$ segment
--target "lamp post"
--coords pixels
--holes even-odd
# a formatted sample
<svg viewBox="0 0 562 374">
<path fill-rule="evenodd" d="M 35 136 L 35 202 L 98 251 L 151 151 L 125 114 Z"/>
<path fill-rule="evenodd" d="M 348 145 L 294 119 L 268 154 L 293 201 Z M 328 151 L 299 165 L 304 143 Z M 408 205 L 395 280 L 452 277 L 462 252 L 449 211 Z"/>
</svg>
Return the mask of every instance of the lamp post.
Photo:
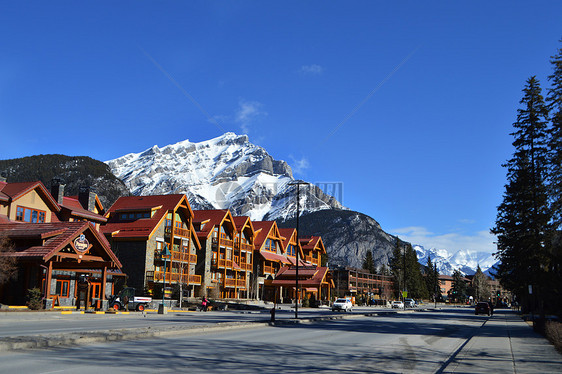
<svg viewBox="0 0 562 374">
<path fill-rule="evenodd" d="M 167 260 L 171 258 L 171 254 L 169 250 L 168 245 L 167 243 L 164 243 L 164 247 L 160 254 L 162 259 L 164 260 L 163 285 L 163 289 L 162 302 L 164 309 L 165 307 L 165 303 L 166 283 L 166 276 L 167 264 Z"/>
<path fill-rule="evenodd" d="M 402 299 L 405 304 L 405 292 L 407 291 L 406 280 L 406 252 L 407 248 L 405 244 L 404 248 L 403 263 L 403 286 Z"/>
<path fill-rule="evenodd" d="M 298 282 L 299 278 L 298 272 L 299 266 L 299 250 L 298 248 L 300 244 L 299 239 L 299 227 L 300 205 L 300 185 L 308 185 L 308 182 L 299 181 L 295 181 L 288 184 L 297 186 L 297 204 L 296 227 L 297 236 L 296 259 L 296 287 L 295 291 L 296 295 L 295 300 L 296 300 L 295 305 L 295 319 L 298 319 L 298 312 L 299 290 L 299 286 Z"/>
</svg>

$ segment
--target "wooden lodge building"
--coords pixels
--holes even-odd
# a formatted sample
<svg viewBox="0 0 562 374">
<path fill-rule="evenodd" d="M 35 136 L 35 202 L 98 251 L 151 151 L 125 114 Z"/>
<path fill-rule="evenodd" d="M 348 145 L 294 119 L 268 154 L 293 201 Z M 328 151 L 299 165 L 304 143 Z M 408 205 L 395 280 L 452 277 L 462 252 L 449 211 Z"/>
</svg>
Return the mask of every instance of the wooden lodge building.
<svg viewBox="0 0 562 374">
<path fill-rule="evenodd" d="M 0 286 L 0 303 L 15 305 L 25 305 L 28 289 L 40 288 L 45 307 L 59 306 L 75 306 L 79 300 L 84 307 L 105 307 L 106 296 L 113 293 L 116 280 L 123 278 L 122 265 L 112 251 L 108 242 L 98 231 L 98 226 L 106 220 L 99 213 L 104 211 L 96 196 L 85 188 L 82 198 L 64 197 L 64 186 L 59 183 L 53 183 L 53 189 L 57 189 L 57 198 L 54 198 L 41 182 L 8 183 L 0 179 L 0 235 L 9 241 L 9 250 L 1 252 L 1 256 L 15 259 L 17 277 Z M 86 194 L 90 204 L 86 204 Z"/>
<path fill-rule="evenodd" d="M 239 299 L 248 298 L 250 286 L 250 280 L 253 268 L 252 262 L 253 258 L 253 227 L 248 217 L 240 217 L 236 220 L 229 210 L 195 210 L 194 226 L 201 244 L 202 248 L 197 267 L 197 271 L 202 277 L 202 296 L 219 297 L 225 299 Z M 237 221 L 241 228 L 236 226 Z"/>
<path fill-rule="evenodd" d="M 40 288 L 46 308 L 57 306 L 82 306 L 105 308 L 109 296 L 118 292 L 125 285 L 135 288 L 137 293 L 161 298 L 165 289 L 167 297 L 201 297 L 293 302 L 295 298 L 311 297 L 328 300 L 333 284 L 328 268 L 321 266 L 321 257 L 326 251 L 320 237 L 297 238 L 296 229 L 279 229 L 275 221 L 252 221 L 248 216 L 234 217 L 229 210 L 207 210 L 193 211 L 185 194 L 121 197 L 106 211 L 95 193 L 87 188 L 81 188 L 77 196 L 65 196 L 65 185 L 59 181 L 53 180 L 50 191 L 40 182 L 10 183 L 0 180 L 0 237 L 6 237 L 13 246 L 13 250 L 0 252 L 0 256 L 14 257 L 17 265 L 17 279 L 0 286 L 0 304 L 25 305 L 28 288 Z M 299 258 L 299 293 L 295 290 L 296 276 L 295 269 L 297 254 Z"/>
<path fill-rule="evenodd" d="M 123 270 L 127 275 L 127 285 L 135 288 L 137 293 L 146 293 L 161 299 L 163 288 L 172 293 L 178 292 L 184 296 L 194 297 L 201 285 L 201 275 L 195 273 L 198 260 L 198 253 L 201 247 L 193 226 L 194 215 L 186 196 L 182 194 L 138 196 L 120 197 L 106 213 L 107 223 L 101 227 L 101 231 L 111 243 L 111 247 L 123 265 Z"/>
</svg>

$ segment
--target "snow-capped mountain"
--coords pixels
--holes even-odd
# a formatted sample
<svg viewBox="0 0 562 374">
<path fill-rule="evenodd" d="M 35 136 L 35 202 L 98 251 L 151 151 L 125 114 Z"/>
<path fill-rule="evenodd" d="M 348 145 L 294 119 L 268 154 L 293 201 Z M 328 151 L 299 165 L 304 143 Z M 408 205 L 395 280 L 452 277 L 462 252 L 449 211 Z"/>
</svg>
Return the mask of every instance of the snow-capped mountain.
<svg viewBox="0 0 562 374">
<path fill-rule="evenodd" d="M 160 148 L 156 145 L 140 153 L 132 153 L 106 162 L 114 174 L 126 184 L 134 195 L 143 195 L 185 193 L 193 209 L 229 209 L 236 215 L 248 215 L 253 220 L 265 220 L 286 219 L 296 214 L 296 186 L 289 184 L 294 181 L 291 168 L 286 162 L 273 159 L 263 148 L 250 143 L 247 136 L 227 133 L 219 137 L 206 141 L 195 143 L 186 140 Z M 301 186 L 300 207 L 302 214 L 327 209 L 345 209 L 334 197 L 325 194 L 316 186 L 305 187 Z"/>
<path fill-rule="evenodd" d="M 452 254 L 447 251 L 448 250 L 431 248 L 426 250 L 423 246 L 415 245 L 413 247 L 418 257 L 418 262 L 423 265 L 426 265 L 428 256 L 431 258 L 432 263 L 437 264 L 437 268 L 440 274 L 452 275 L 455 269 L 466 275 L 471 275 L 475 273 L 478 265 L 479 265 L 482 271 L 485 272 L 492 268 L 497 263 L 497 259 L 490 253 L 486 252 L 477 252 L 466 250 L 460 250 Z"/>
</svg>

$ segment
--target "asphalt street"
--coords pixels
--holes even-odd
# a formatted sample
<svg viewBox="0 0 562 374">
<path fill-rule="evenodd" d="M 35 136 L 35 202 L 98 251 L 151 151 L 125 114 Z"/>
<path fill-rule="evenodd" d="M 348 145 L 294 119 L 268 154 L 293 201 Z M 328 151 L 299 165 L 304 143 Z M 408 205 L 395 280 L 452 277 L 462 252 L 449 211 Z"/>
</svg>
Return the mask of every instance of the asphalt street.
<svg viewBox="0 0 562 374">
<path fill-rule="evenodd" d="M 173 328 L 170 334 L 140 339 L 39 349 L 0 352 L 0 373 L 68 373 L 73 372 L 98 373 L 102 370 L 120 373 L 138 372 L 243 373 L 308 373 L 312 372 L 333 373 L 491 373 L 562 373 L 562 356 L 543 338 L 535 334 L 530 327 L 511 311 L 500 311 L 491 317 L 474 315 L 472 309 L 459 308 L 436 311 L 405 312 L 365 316 L 357 311 L 340 319 L 302 320 L 297 323 L 290 318 L 282 319 L 274 326 L 264 323 L 246 324 L 237 328 L 231 324 L 214 323 L 215 329 L 195 328 L 189 333 Z M 186 319 L 191 317 L 167 315 L 168 319 Z M 200 318 L 212 318 L 211 314 L 199 313 Z M 79 320 L 81 316 L 70 316 Z"/>
</svg>

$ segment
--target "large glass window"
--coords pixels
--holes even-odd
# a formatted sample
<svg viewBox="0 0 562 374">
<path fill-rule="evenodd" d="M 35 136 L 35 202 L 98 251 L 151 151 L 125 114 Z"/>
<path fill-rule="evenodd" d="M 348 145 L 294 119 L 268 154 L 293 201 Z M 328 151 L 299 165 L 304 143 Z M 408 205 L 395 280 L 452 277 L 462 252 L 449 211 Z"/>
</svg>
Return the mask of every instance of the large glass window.
<svg viewBox="0 0 562 374">
<path fill-rule="evenodd" d="M 16 221 L 22 221 L 32 223 L 45 223 L 45 216 L 46 212 L 40 210 L 24 207 L 18 206 L 16 209 Z"/>
</svg>

